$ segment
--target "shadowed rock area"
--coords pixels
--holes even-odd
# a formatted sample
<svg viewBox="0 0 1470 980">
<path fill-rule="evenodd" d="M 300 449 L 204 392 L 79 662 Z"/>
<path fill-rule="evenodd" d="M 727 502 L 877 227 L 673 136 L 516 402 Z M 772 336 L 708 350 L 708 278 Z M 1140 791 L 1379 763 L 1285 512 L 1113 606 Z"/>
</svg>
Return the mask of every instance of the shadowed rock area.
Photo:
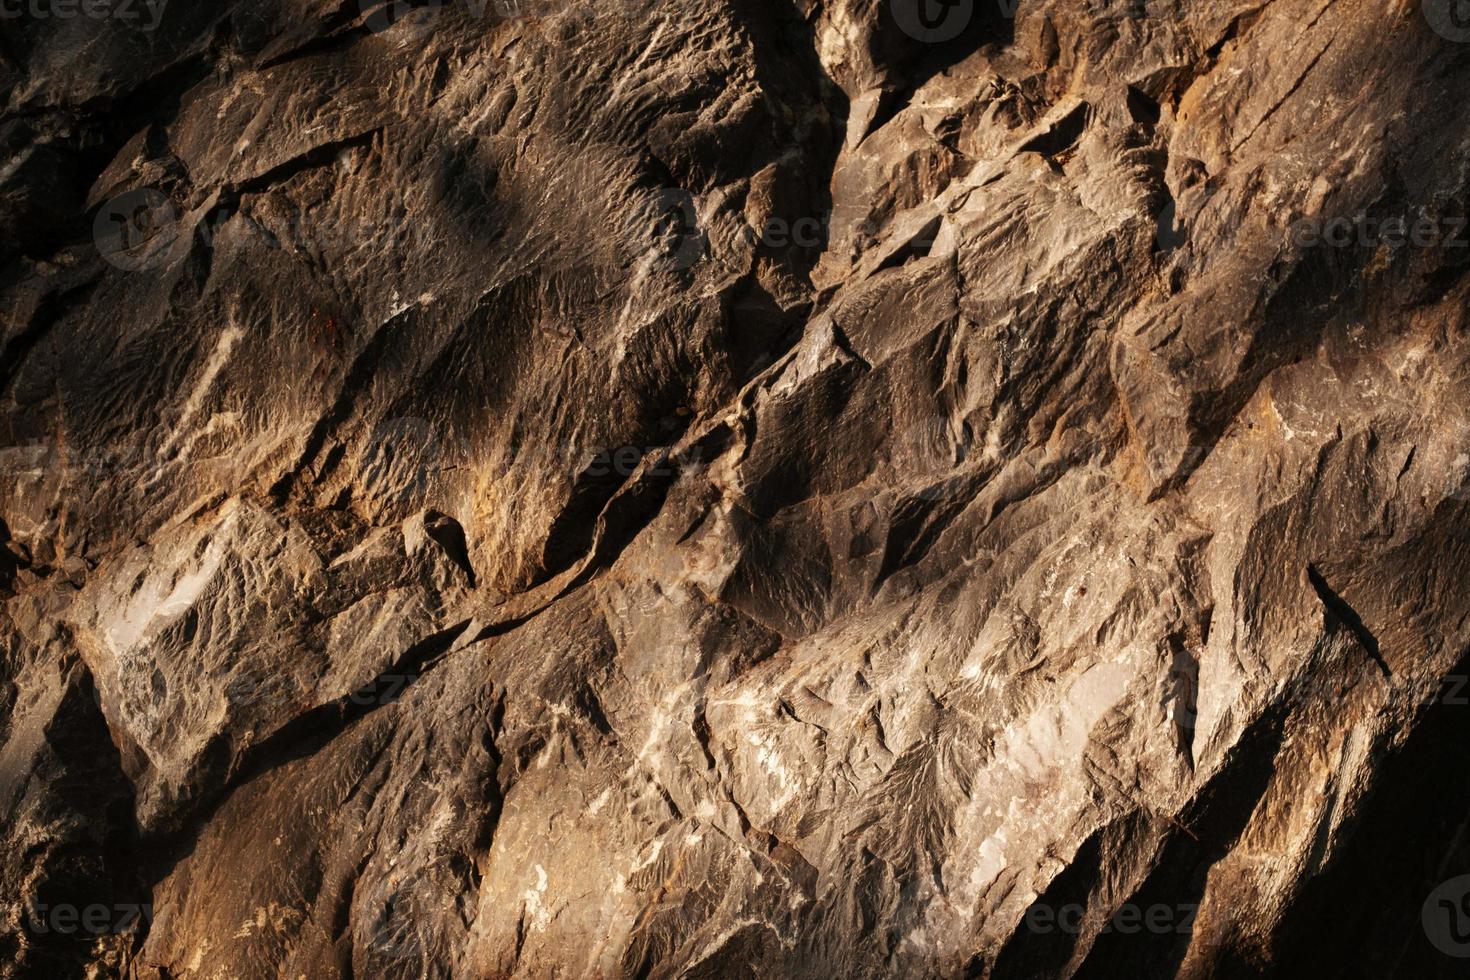
<svg viewBox="0 0 1470 980">
<path fill-rule="evenodd" d="M 1470 123 L 1470 20 L 1458 0 L 164 0 L 77 5 L 24 0 L 0 24 L 0 978 L 187 980 L 296 978 L 1463 977 L 1470 954 Z"/>
</svg>

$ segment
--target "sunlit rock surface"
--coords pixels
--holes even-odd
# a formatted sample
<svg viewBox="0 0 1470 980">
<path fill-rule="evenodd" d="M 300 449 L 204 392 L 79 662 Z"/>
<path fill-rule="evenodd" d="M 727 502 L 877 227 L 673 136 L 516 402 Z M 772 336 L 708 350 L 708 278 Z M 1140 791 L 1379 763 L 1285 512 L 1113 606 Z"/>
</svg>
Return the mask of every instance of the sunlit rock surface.
<svg viewBox="0 0 1470 980">
<path fill-rule="evenodd" d="M 1467 342 L 1470 30 L 1447 0 L 624 0 L 381 6 L 323 0 L 137 4 L 105 17 L 6 15 L 0 48 L 0 886 L 0 976 L 244 978 L 1461 976 L 1470 946 L 1469 868 L 1470 346 Z"/>
</svg>

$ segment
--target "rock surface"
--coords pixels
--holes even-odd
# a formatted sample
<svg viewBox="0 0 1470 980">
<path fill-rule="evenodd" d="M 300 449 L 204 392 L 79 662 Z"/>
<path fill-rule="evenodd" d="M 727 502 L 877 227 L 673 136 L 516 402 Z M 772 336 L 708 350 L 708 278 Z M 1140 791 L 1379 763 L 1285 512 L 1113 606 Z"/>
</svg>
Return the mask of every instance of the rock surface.
<svg viewBox="0 0 1470 980">
<path fill-rule="evenodd" d="M 219 0 L 7 19 L 0 40 L 0 809 L 0 976 L 143 978 L 1461 976 L 1469 869 L 1470 663 L 1469 32 L 1443 0 L 531 0 L 419 6 L 317 0 Z"/>
</svg>

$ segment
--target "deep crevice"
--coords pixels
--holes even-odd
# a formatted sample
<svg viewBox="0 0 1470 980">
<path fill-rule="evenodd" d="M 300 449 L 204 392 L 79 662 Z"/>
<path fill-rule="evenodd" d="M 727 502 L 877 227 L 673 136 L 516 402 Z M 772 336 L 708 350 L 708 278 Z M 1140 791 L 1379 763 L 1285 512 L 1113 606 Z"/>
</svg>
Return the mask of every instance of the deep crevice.
<svg viewBox="0 0 1470 980">
<path fill-rule="evenodd" d="M 917 92 L 933 78 L 947 71 L 988 45 L 1008 48 L 1014 41 L 1016 8 L 1020 0 L 975 0 L 970 8 L 969 20 L 957 36 L 947 41 L 930 44 L 915 40 L 895 20 L 896 4 L 926 8 L 932 3 L 943 7 L 941 18 L 964 15 L 951 13 L 951 6 L 964 11 L 952 1 L 943 4 L 940 0 L 892 0 L 881 5 L 881 35 L 875 45 L 894 68 L 893 74 L 901 80 L 882 93 L 878 109 L 863 136 L 876 131 L 889 122 L 911 102 Z M 918 23 L 928 26 L 933 24 L 932 11 L 925 9 Z"/>
<path fill-rule="evenodd" d="M 1385 677 L 1392 677 L 1392 671 L 1382 655 L 1377 639 L 1353 607 L 1330 587 L 1314 564 L 1308 563 L 1307 568 L 1308 578 L 1327 611 L 1327 623 L 1330 628 L 1335 622 L 1345 626 L 1355 637 L 1362 648 L 1379 668 Z"/>
<path fill-rule="evenodd" d="M 1047 132 L 1031 138 L 1018 149 L 1018 153 L 1035 152 L 1049 159 L 1055 159 L 1074 147 L 1085 131 L 1091 118 L 1092 108 L 1089 103 L 1081 102 L 1062 118 L 1050 126 Z"/>
</svg>

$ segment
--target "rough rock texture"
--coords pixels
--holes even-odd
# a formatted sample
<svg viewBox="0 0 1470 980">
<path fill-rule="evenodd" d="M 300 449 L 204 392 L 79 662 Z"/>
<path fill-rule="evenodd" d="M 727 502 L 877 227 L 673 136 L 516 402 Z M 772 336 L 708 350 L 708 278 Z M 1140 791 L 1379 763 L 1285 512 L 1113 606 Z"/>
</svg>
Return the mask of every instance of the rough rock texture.
<svg viewBox="0 0 1470 980">
<path fill-rule="evenodd" d="M 1453 976 L 1465 968 L 1428 929 L 1431 889 L 1470 868 L 1470 710 L 1457 693 L 1470 637 L 1470 344 L 1467 339 L 1470 33 L 1434 0 L 922 0 L 552 0 L 403 9 L 335 0 L 176 1 L 157 19 L 9 18 L 0 37 L 0 596 L 0 976 L 147 978 Z M 1160 916 L 1144 929 L 1118 925 L 1128 908 Z"/>
</svg>

